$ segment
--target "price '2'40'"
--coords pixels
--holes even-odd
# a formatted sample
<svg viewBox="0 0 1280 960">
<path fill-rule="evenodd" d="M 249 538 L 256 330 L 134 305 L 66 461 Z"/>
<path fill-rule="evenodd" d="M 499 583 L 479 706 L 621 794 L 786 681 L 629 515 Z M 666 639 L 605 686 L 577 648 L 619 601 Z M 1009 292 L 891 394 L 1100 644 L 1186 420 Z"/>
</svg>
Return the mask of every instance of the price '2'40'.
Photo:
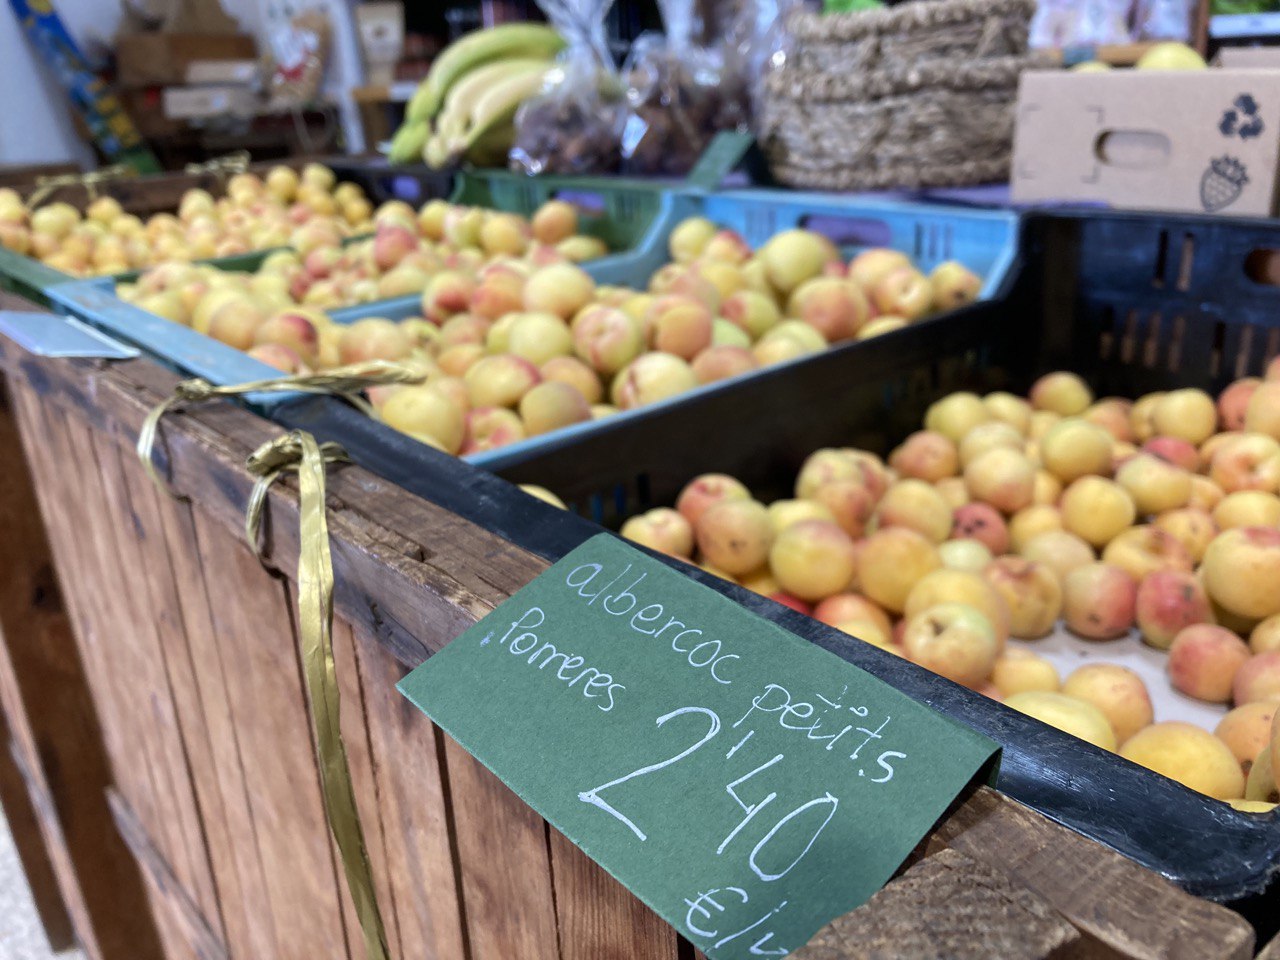
<svg viewBox="0 0 1280 960">
<path fill-rule="evenodd" d="M 761 881 L 770 882 L 783 878 L 801 862 L 834 816 L 839 806 L 839 800 L 828 792 L 796 807 L 777 821 L 756 844 L 747 857 L 748 866 Z M 707 723 L 707 729 L 698 740 L 667 759 L 636 769 L 622 776 L 578 794 L 580 800 L 600 809 L 622 823 L 641 841 L 648 840 L 648 832 L 600 794 L 640 778 L 652 775 L 683 761 L 715 739 L 721 730 L 721 720 L 716 712 L 705 707 L 689 706 L 674 710 L 656 719 L 659 729 L 679 716 L 701 716 Z M 744 815 L 717 847 L 716 854 L 721 854 L 752 820 L 778 798 L 777 791 L 770 792 L 754 803 L 745 802 L 738 790 L 783 760 L 785 756 L 780 753 L 725 785 L 726 792 L 744 810 Z M 766 854 L 784 828 L 805 816 L 817 823 L 796 856 L 779 869 L 780 865 L 766 866 L 770 859 Z M 728 752 L 726 759 L 731 759 L 745 739 Z M 802 832 L 799 836 L 802 841 L 806 835 Z"/>
</svg>

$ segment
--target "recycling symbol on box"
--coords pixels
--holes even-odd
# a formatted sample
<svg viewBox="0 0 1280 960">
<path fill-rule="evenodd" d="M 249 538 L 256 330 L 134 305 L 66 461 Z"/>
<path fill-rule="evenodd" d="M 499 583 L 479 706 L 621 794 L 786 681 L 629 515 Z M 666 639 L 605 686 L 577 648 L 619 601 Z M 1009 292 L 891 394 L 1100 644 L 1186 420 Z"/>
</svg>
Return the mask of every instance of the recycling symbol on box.
<svg viewBox="0 0 1280 960">
<path fill-rule="evenodd" d="M 1245 93 L 1236 97 L 1231 107 L 1225 111 L 1219 123 L 1219 130 L 1224 137 L 1238 137 L 1246 141 L 1260 136 L 1264 129 L 1264 123 L 1259 113 L 1259 105 L 1252 95 Z"/>
</svg>

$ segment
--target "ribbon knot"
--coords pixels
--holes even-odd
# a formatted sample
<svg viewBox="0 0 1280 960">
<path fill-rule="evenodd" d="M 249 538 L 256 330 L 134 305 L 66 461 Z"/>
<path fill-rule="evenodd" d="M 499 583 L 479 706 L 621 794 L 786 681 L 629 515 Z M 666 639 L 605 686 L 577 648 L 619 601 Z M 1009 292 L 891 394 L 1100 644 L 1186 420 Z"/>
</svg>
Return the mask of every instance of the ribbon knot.
<svg viewBox="0 0 1280 960">
<path fill-rule="evenodd" d="M 381 359 L 332 369 L 323 373 L 288 376 L 227 386 L 217 386 L 202 378 L 194 378 L 178 382 L 172 395 L 151 410 L 140 429 L 136 446 L 137 453 L 150 479 L 161 489 L 176 499 L 185 499 L 171 489 L 157 473 L 152 455 L 161 418 L 178 404 L 204 402 L 215 398 L 257 393 L 299 392 L 340 397 L 375 419 L 377 414 L 360 393 L 366 386 L 422 383 L 426 374 Z"/>
<path fill-rule="evenodd" d="M 206 173 L 213 173 L 223 182 L 227 179 L 228 174 L 239 174 L 247 171 L 252 157 L 248 151 L 241 150 L 200 163 L 189 163 L 184 168 L 184 172 L 193 175 L 198 175 Z"/>
<path fill-rule="evenodd" d="M 247 470 L 257 478 L 246 509 L 245 532 L 248 543 L 261 554 L 259 546 L 262 514 L 269 488 L 280 475 L 287 472 L 314 473 L 318 466 L 323 490 L 323 471 L 328 464 L 350 461 L 347 453 L 340 445 L 330 442 L 317 444 L 313 435 L 300 431 L 293 431 L 262 444 L 246 461 Z"/>
</svg>

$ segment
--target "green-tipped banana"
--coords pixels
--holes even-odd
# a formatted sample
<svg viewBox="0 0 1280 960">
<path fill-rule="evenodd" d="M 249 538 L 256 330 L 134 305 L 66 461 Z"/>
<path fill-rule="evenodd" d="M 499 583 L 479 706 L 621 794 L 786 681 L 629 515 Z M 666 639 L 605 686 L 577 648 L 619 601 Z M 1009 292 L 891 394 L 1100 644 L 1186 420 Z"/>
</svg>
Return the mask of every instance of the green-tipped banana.
<svg viewBox="0 0 1280 960">
<path fill-rule="evenodd" d="M 421 158 L 426 141 L 430 133 L 430 125 L 426 122 L 410 122 L 405 123 L 397 132 L 391 141 L 388 160 L 391 164 L 405 164 L 417 162 Z"/>
<path fill-rule="evenodd" d="M 464 130 L 471 125 L 473 109 L 488 90 L 517 74 L 537 72 L 543 75 L 550 65 L 550 60 L 538 58 L 520 58 L 498 61 L 475 68 L 460 78 L 448 92 L 441 110 L 435 118 L 435 129 L 444 132 L 446 136 L 455 135 L 459 126 Z"/>
<path fill-rule="evenodd" d="M 450 161 L 450 155 L 446 142 L 439 136 L 434 134 L 428 137 L 423 149 L 423 160 L 430 168 L 438 170 L 447 167 Z"/>
<path fill-rule="evenodd" d="M 542 24 L 512 23 L 472 32 L 446 47 L 436 59 L 427 77 L 410 102 L 407 112 L 408 119 L 417 121 L 433 119 L 439 111 L 450 88 L 462 77 L 482 64 L 509 58 L 551 58 L 564 47 L 563 38 L 552 28 Z"/>
<path fill-rule="evenodd" d="M 535 71 L 514 73 L 491 87 L 476 102 L 470 117 L 470 123 L 463 137 L 451 142 L 456 152 L 462 153 L 497 126 L 509 125 L 519 107 L 523 102 L 541 91 L 548 67 Z"/>
</svg>

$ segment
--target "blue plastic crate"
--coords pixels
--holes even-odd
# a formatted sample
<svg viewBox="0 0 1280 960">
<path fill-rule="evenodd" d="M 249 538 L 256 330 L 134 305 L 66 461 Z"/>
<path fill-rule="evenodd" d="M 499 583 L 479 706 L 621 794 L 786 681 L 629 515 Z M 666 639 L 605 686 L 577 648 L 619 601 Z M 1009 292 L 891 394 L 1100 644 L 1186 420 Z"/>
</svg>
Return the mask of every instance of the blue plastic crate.
<svg viewBox="0 0 1280 960">
<path fill-rule="evenodd" d="M 712 194 L 691 191 L 661 193 L 660 212 L 635 250 L 582 264 L 599 284 L 625 284 L 643 288 L 652 274 L 669 260 L 668 241 L 671 231 L 684 217 L 700 215 L 741 233 L 754 249 L 782 230 L 796 227 L 817 230 L 833 240 L 846 258 L 867 247 L 891 247 L 907 253 L 926 270 L 949 258 L 958 260 L 984 277 L 982 299 L 994 297 L 1006 283 L 1017 254 L 1018 217 L 1015 213 L 782 191 L 746 190 Z M 150 353 L 175 370 L 226 385 L 273 377 L 279 372 L 237 350 L 117 299 L 110 279 L 67 283 L 50 290 L 50 299 L 78 317 Z M 478 465 L 506 464 L 570 441 L 597 428 L 593 420 L 468 458 Z M 420 296 L 415 295 L 328 311 L 336 322 L 346 324 L 374 316 L 397 320 L 420 314 Z M 262 394 L 249 397 L 251 403 L 265 412 L 297 395 Z M 664 403 L 686 403 L 731 381 L 723 381 L 698 388 Z M 525 200 L 538 203 L 564 192 L 545 184 Z M 651 186 L 603 181 L 612 190 L 652 190 Z M 629 410 L 609 419 L 612 423 L 637 412 Z M 573 179 L 573 190 L 584 189 L 584 178 Z M 856 349 L 857 344 L 845 344 L 835 349 Z"/>
</svg>

